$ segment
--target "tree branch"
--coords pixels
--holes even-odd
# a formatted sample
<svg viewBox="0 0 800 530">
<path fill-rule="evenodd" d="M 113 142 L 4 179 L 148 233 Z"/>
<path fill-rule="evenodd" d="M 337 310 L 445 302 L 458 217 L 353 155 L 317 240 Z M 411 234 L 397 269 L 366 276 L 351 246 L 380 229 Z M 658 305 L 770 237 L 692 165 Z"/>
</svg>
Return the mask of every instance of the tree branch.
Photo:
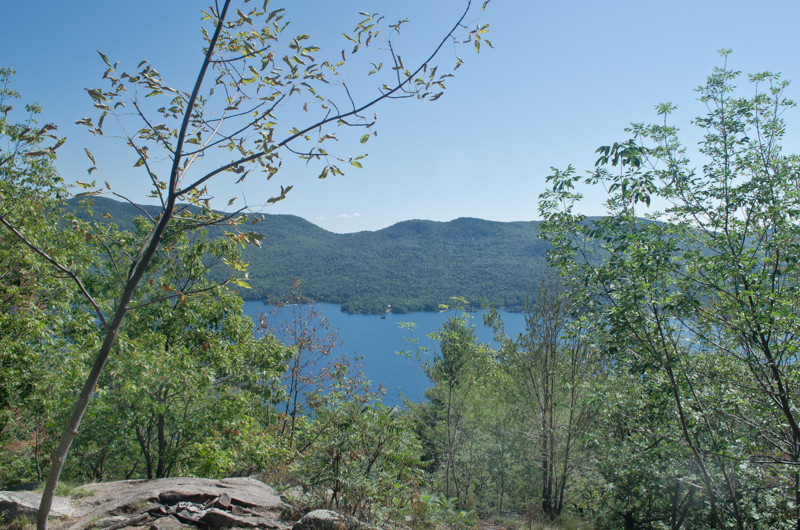
<svg viewBox="0 0 800 530">
<path fill-rule="evenodd" d="M 197 294 L 214 290 L 227 284 L 231 281 L 227 280 L 224 282 L 215 284 L 207 288 L 192 290 L 185 292 L 181 292 L 157 298 L 144 303 L 133 306 L 128 308 L 128 311 L 132 311 L 161 301 L 183 296 Z"/>
<path fill-rule="evenodd" d="M 469 11 L 472 0 L 468 0 L 466 9 L 455 25 L 439 44 L 429 57 L 413 72 L 403 81 L 392 89 L 360 107 L 346 113 L 327 118 L 291 135 L 275 145 L 279 148 L 312 130 L 326 124 L 361 112 L 375 105 L 400 90 L 406 84 L 412 81 L 417 74 L 436 56 L 442 47 L 459 27 Z M 245 163 L 256 160 L 267 154 L 266 150 L 249 156 L 221 167 L 211 172 L 180 191 L 178 194 L 182 195 L 202 184 L 218 174 Z"/>
<path fill-rule="evenodd" d="M 0 215 L 0 222 L 8 228 L 17 238 L 34 252 L 43 258 L 56 268 L 65 274 L 75 282 L 83 295 L 94 309 L 104 329 L 108 331 L 108 325 L 102 312 L 93 298 L 88 292 L 81 281 L 75 273 L 63 266 L 45 252 L 32 243 L 13 226 L 6 220 L 4 216 Z"/>
</svg>

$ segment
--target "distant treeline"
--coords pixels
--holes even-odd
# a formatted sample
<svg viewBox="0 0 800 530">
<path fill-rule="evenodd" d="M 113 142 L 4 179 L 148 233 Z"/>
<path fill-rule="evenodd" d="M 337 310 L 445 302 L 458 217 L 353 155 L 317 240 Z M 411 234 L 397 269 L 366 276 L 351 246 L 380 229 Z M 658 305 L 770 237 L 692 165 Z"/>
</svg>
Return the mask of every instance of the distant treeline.
<svg viewBox="0 0 800 530">
<path fill-rule="evenodd" d="M 293 279 L 300 279 L 304 294 L 319 301 L 341 304 L 342 310 L 351 313 L 382 313 L 388 310 L 398 313 L 437 310 L 441 304 L 450 304 L 453 297 L 462 297 L 474 308 L 486 303 L 514 310 L 522 307 L 527 297 L 535 293 L 542 279 L 552 274 L 546 263 L 547 244 L 537 237 L 537 222 L 496 222 L 467 218 L 444 222 L 414 220 L 402 222 L 378 231 L 341 234 L 329 232 L 299 217 L 288 215 L 265 215 L 265 220 L 246 227 L 265 236 L 261 247 L 248 247 L 244 252 L 244 261 L 248 263 L 250 289 L 241 289 L 241 296 L 247 300 L 278 301 L 292 289 Z M 123 229 L 132 229 L 133 219 L 143 212 L 130 204 L 99 197 L 94 199 L 93 219 L 113 222 Z M 215 279 L 223 279 L 229 273 L 222 265 L 211 270 Z M 89 217 L 78 208 L 78 200 L 71 199 L 69 205 L 81 217 Z M 212 237 L 221 237 L 222 228 L 212 228 L 208 234 Z M 156 207 L 140 206 L 145 210 L 156 215 Z"/>
</svg>

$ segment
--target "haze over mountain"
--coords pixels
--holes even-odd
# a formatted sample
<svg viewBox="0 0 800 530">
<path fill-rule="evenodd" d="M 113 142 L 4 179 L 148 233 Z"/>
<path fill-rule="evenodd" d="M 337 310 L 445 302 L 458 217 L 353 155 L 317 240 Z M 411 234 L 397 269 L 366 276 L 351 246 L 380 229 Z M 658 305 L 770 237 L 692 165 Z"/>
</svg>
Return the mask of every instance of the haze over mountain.
<svg viewBox="0 0 800 530">
<path fill-rule="evenodd" d="M 318 300 L 341 304 L 344 312 L 384 313 L 390 305 L 393 312 L 424 310 L 433 311 L 456 296 L 465 298 L 473 307 L 485 302 L 512 309 L 522 306 L 526 297 L 535 293 L 540 282 L 551 273 L 546 264 L 547 244 L 537 237 L 538 222 L 497 222 L 471 218 L 461 218 L 448 222 L 413 220 L 401 222 L 381 230 L 342 234 L 329 232 L 299 217 L 288 215 L 266 215 L 264 220 L 246 228 L 265 236 L 261 247 L 248 247 L 244 252 L 244 261 L 248 263 L 250 289 L 242 289 L 241 294 L 247 300 L 280 300 L 291 288 L 294 277 L 300 280 L 304 294 Z M 103 213 L 111 214 L 111 221 L 124 229 L 133 229 L 133 218 L 142 213 L 134 205 L 99 197 L 94 199 L 93 219 L 108 222 Z M 79 216 L 89 218 L 77 208 L 77 199 L 71 199 L 68 204 Z M 155 216 L 159 209 L 155 206 L 140 206 Z M 214 228 L 209 231 L 210 237 L 219 237 L 222 229 Z M 213 272 L 222 279 L 227 271 L 219 269 Z"/>
</svg>

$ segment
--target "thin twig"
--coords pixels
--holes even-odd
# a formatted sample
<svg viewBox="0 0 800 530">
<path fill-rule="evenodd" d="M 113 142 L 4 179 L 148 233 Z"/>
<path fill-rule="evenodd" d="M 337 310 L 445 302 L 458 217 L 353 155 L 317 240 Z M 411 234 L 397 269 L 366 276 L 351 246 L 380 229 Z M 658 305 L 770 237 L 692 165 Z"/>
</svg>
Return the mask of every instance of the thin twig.
<svg viewBox="0 0 800 530">
<path fill-rule="evenodd" d="M 177 293 L 157 298 L 141 304 L 127 308 L 129 312 L 158 302 L 160 301 L 172 299 L 178 297 L 197 294 L 210 291 L 216 289 L 225 285 L 231 281 L 226 279 L 226 281 L 212 286 L 207 288 Z"/>
</svg>

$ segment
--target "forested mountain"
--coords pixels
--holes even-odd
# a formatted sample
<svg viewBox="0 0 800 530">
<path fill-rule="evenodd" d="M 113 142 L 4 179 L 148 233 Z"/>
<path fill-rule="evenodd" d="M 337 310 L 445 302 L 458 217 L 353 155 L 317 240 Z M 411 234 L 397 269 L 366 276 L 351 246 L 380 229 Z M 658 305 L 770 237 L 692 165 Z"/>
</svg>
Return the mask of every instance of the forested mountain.
<svg viewBox="0 0 800 530">
<path fill-rule="evenodd" d="M 299 217 L 288 215 L 266 215 L 264 220 L 247 228 L 265 236 L 261 247 L 247 247 L 243 260 L 249 264 L 249 282 L 253 289 L 242 289 L 244 299 L 259 300 L 279 299 L 290 290 L 294 278 L 301 280 L 305 294 L 319 300 L 342 304 L 342 310 L 350 312 L 384 312 L 390 304 L 393 311 L 433 310 L 455 296 L 463 297 L 474 306 L 484 301 L 510 308 L 521 307 L 527 295 L 534 294 L 540 282 L 549 272 L 546 263 L 547 244 L 537 237 L 537 222 L 494 222 L 471 218 L 462 218 L 447 222 L 414 220 L 402 222 L 381 230 L 344 234 L 329 232 Z M 100 197 L 94 199 L 94 219 L 114 222 L 124 229 L 133 229 L 133 218 L 143 213 L 133 205 Z M 87 216 L 76 207 L 79 201 L 72 199 L 69 204 L 82 217 Z M 220 237 L 221 229 L 210 231 L 211 237 Z M 141 206 L 146 210 L 156 213 L 156 207 Z M 221 268 L 214 272 L 220 277 L 226 273 Z"/>
</svg>

